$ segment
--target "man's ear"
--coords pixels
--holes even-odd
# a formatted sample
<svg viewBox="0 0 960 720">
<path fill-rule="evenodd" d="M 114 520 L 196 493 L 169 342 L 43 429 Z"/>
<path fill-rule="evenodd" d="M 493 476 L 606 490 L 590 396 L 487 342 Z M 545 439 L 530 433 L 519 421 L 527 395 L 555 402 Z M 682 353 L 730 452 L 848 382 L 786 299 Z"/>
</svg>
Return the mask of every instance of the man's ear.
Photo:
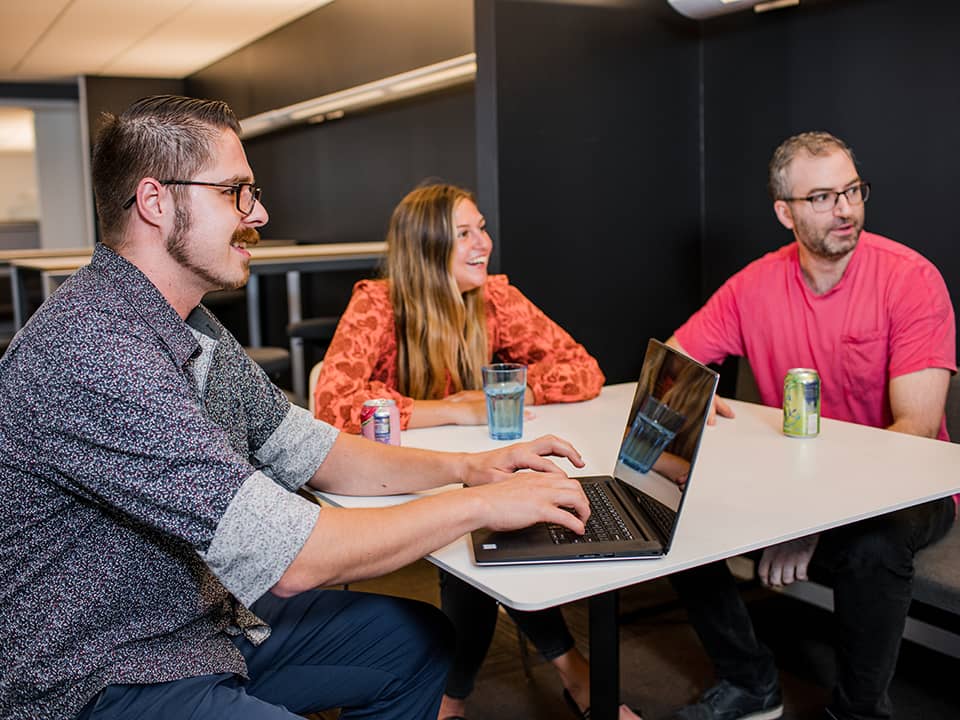
<svg viewBox="0 0 960 720">
<path fill-rule="evenodd" d="M 774 203 L 774 211 L 780 223 L 786 228 L 790 230 L 794 230 L 795 224 L 792 214 L 792 210 L 789 204 L 783 200 L 776 200 Z"/>
<path fill-rule="evenodd" d="M 135 205 L 137 213 L 147 223 L 151 225 L 160 226 L 172 216 L 172 206 L 168 202 L 169 195 L 166 190 L 165 186 L 152 177 L 147 177 L 140 180 L 137 186 Z"/>
</svg>

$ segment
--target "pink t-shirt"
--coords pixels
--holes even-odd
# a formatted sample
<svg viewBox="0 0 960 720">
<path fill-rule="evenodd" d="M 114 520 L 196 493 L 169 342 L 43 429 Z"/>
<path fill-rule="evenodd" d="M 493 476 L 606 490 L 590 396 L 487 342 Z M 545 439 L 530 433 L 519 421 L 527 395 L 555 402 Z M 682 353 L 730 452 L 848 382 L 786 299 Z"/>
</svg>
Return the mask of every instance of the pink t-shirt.
<svg viewBox="0 0 960 720">
<path fill-rule="evenodd" d="M 803 280 L 796 242 L 763 256 L 733 276 L 675 334 L 680 345 L 697 360 L 707 363 L 718 362 L 730 355 L 748 357 L 764 405 L 782 406 L 784 376 L 791 367 L 816 368 L 822 380 L 822 416 L 883 428 L 893 423 L 887 387 L 891 378 L 928 368 L 955 370 L 955 316 L 944 281 L 935 266 L 915 251 L 886 238 L 864 231 L 841 281 L 827 293 L 817 296 Z M 940 439 L 949 440 L 944 419 L 941 423 Z"/>
</svg>

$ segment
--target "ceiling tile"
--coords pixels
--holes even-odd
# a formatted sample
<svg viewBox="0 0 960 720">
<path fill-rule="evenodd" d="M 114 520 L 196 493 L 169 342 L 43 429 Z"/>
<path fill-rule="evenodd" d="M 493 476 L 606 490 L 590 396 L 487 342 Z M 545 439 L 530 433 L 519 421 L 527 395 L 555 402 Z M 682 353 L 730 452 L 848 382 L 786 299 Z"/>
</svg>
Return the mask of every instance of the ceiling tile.
<svg viewBox="0 0 960 720">
<path fill-rule="evenodd" d="M 331 1 L 329 0 L 274 0 L 268 3 L 251 0 L 196 0 L 181 12 L 155 28 L 152 33 L 130 48 L 104 68 L 104 74 L 155 76 L 168 72 L 167 77 L 183 77 L 241 48 L 262 36 Z"/>
<path fill-rule="evenodd" d="M 327 3 L 332 0 L 153 0 L 149 2 L 126 0 L 1 0 L 0 5 L 0 78 L 11 80 L 43 80 L 67 78 L 81 74 L 156 77 L 183 77 L 199 70 L 270 32 Z"/>
<path fill-rule="evenodd" d="M 15 0 L 0 3 L 0 74 L 12 73 L 25 54 L 62 10 L 69 4 L 71 0 L 32 0 L 20 1 Z"/>
</svg>

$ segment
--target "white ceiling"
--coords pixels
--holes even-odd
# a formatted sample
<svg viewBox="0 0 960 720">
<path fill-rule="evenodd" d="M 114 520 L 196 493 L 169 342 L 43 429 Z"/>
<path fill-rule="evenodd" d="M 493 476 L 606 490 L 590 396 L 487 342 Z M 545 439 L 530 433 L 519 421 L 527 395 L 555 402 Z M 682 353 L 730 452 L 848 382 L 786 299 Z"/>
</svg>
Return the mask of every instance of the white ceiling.
<svg viewBox="0 0 960 720">
<path fill-rule="evenodd" d="M 78 75 L 93 75 L 178 78 L 191 74 L 278 28 L 333 0 L 0 0 L 0 80 L 30 82 L 70 79 Z"/>
</svg>

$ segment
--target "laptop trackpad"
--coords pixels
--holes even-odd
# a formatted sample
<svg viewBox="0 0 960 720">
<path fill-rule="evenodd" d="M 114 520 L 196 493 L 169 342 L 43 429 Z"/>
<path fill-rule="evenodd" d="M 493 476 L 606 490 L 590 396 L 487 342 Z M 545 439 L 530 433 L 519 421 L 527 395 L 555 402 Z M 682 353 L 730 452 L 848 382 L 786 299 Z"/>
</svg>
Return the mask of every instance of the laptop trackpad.
<svg viewBox="0 0 960 720">
<path fill-rule="evenodd" d="M 501 550 L 542 546 L 551 542 L 547 528 L 542 522 L 520 530 L 506 531 L 476 530 L 473 534 L 478 536 L 476 545 L 480 548 L 492 550 L 497 549 Z"/>
</svg>

